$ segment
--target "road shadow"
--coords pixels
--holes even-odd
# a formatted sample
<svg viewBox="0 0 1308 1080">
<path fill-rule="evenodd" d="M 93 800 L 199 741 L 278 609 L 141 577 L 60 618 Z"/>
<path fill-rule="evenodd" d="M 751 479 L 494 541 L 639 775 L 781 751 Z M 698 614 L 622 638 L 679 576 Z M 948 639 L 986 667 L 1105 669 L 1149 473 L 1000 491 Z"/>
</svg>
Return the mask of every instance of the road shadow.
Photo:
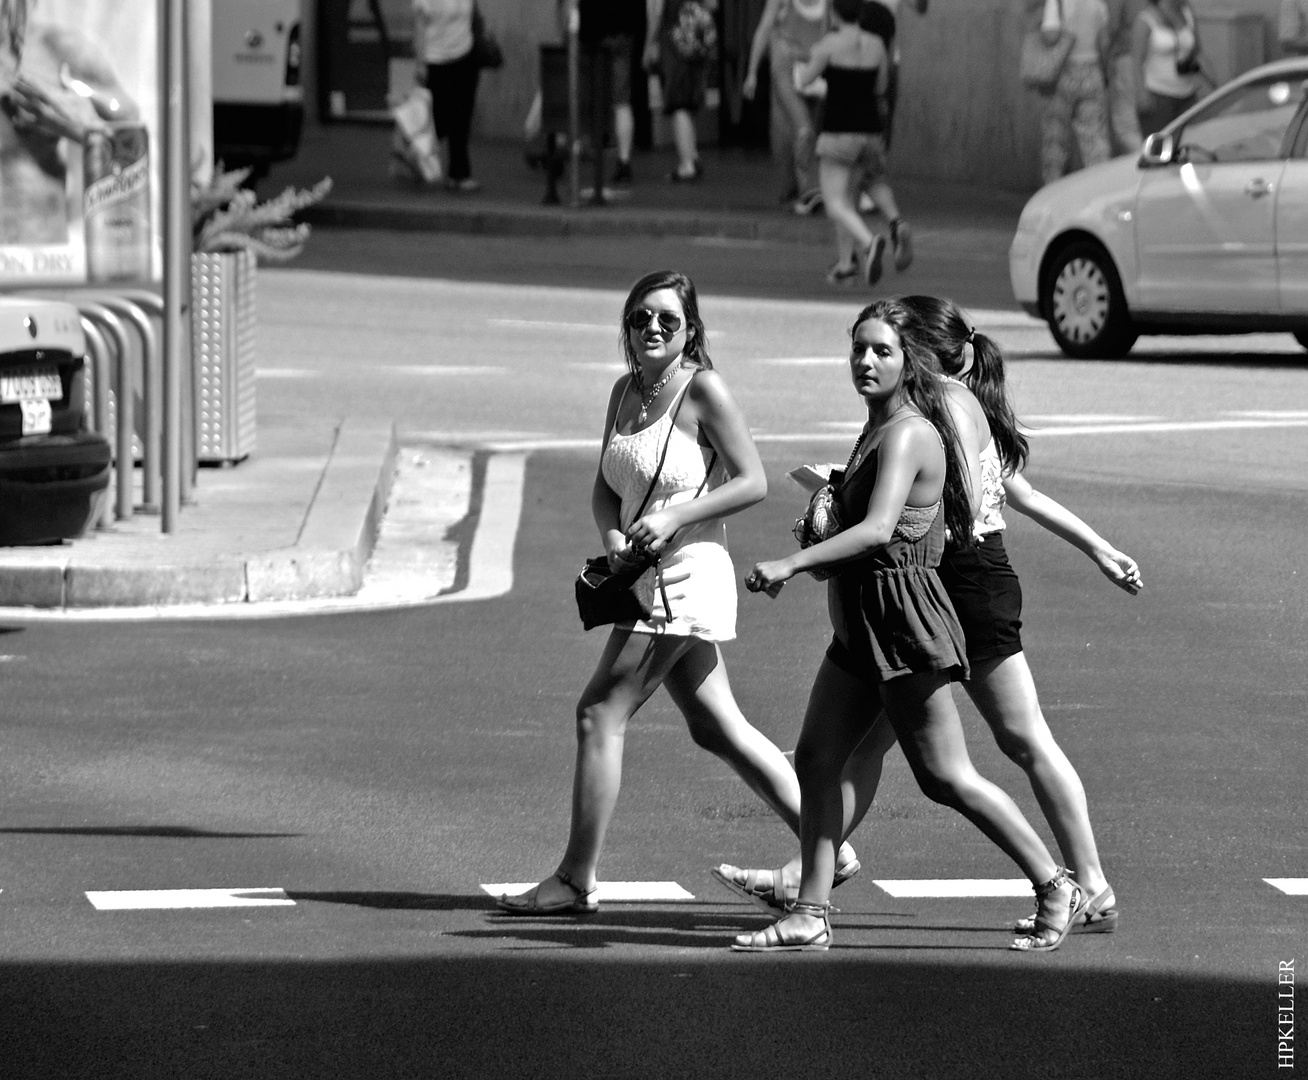
<svg viewBox="0 0 1308 1080">
<path fill-rule="evenodd" d="M 134 826 L 92 826 L 8 827 L 0 828 L 0 834 L 23 835 L 74 835 L 116 837 L 144 837 L 178 839 L 238 839 L 299 837 L 301 833 L 216 831 L 183 826 L 151 825 Z"/>
<path fill-rule="evenodd" d="M 5 1017 L 5 1080 L 79 1077 L 186 1080 L 275 1075 L 311 1078 L 468 1077 L 733 1078 L 820 1075 L 942 1080 L 1117 1078 L 1169 1080 L 1271 1076 L 1275 1060 L 1275 988 L 1270 983 L 1151 970 L 1095 970 L 1073 949 L 1040 958 L 1001 953 L 965 962 L 915 950 L 910 957 L 850 950 L 767 958 L 718 948 L 639 956 L 555 950 L 313 962 L 241 960 L 0 964 L 0 1006 Z"/>
</svg>

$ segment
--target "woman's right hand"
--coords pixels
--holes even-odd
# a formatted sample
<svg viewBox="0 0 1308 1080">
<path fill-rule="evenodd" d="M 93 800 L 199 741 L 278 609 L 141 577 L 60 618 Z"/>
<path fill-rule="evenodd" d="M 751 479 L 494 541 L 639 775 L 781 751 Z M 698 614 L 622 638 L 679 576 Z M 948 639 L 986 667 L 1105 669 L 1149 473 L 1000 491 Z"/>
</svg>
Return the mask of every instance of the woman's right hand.
<svg viewBox="0 0 1308 1080">
<path fill-rule="evenodd" d="M 795 572 L 788 559 L 758 562 L 744 580 L 747 590 L 753 592 L 765 592 L 770 598 L 776 598 L 787 580 L 794 576 Z"/>
</svg>

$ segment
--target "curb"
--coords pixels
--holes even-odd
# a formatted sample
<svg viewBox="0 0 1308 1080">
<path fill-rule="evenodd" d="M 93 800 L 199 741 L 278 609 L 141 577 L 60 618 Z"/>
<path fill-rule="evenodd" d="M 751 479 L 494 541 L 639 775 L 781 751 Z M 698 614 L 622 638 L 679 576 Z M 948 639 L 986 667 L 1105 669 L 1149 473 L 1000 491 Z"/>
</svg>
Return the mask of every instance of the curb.
<svg viewBox="0 0 1308 1080">
<path fill-rule="evenodd" d="M 687 237 L 801 243 L 827 243 L 830 225 L 825 217 L 776 216 L 768 218 L 744 212 L 703 213 L 653 209 L 647 211 L 610 207 L 588 208 L 529 208 L 498 206 L 455 208 L 450 207 L 384 204 L 366 200 L 335 199 L 301 212 L 302 219 L 311 224 L 329 227 L 461 233 L 479 235 L 551 237 L 586 236 L 613 237 L 639 235 L 654 237 Z"/>
<path fill-rule="evenodd" d="M 357 592 L 363 581 L 363 571 L 374 546 L 394 475 L 398 446 L 394 421 L 346 419 L 342 424 L 296 545 L 249 558 L 244 562 L 245 601 L 252 602 L 343 596 Z"/>
<path fill-rule="evenodd" d="M 340 426 L 295 546 L 249 556 L 226 555 L 168 564 L 97 563 L 76 549 L 57 561 L 17 549 L 0 556 L 0 608 L 78 609 L 219 604 L 343 596 L 357 592 L 374 545 L 393 477 L 399 447 L 394 422 L 346 418 Z"/>
</svg>

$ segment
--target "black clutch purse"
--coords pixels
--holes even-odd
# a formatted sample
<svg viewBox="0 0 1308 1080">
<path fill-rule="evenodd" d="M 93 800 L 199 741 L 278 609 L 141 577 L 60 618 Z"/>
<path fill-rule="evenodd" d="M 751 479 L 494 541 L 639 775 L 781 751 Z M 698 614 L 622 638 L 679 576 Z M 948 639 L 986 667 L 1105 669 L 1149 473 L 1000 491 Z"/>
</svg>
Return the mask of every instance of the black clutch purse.
<svg viewBox="0 0 1308 1080">
<path fill-rule="evenodd" d="M 649 617 L 651 612 L 645 609 L 631 589 L 636 581 L 657 559 L 636 567 L 613 572 L 606 557 L 588 558 L 575 583 L 577 608 L 585 630 L 604 625 L 641 620 Z"/>
</svg>

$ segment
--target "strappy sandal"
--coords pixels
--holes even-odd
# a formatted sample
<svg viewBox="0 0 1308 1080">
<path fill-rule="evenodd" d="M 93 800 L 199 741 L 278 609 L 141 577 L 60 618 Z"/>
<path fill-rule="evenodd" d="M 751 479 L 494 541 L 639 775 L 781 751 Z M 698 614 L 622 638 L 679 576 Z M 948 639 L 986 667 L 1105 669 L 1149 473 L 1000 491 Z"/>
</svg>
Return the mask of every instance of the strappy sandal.
<svg viewBox="0 0 1308 1080">
<path fill-rule="evenodd" d="M 797 899 L 798 888 L 785 887 L 782 868 L 771 870 L 743 869 L 730 864 L 722 864 L 711 871 L 712 877 L 734 894 L 771 914 L 783 913 L 786 909 L 786 904 Z M 838 862 L 832 882 L 833 889 L 847 882 L 861 870 L 861 864 L 850 848 L 851 857 L 842 863 Z M 776 896 L 776 884 L 779 880 L 783 882 L 781 898 Z M 771 874 L 766 887 L 760 878 L 761 874 Z"/>
<path fill-rule="evenodd" d="M 786 915 L 761 931 L 738 936 L 731 947 L 733 951 L 748 952 L 776 952 L 827 951 L 832 943 L 832 933 L 829 915 L 830 904 L 795 900 L 788 905 Z M 792 913 L 821 918 L 822 927 L 807 937 L 787 940 L 780 927 Z"/>
<path fill-rule="evenodd" d="M 1115 933 L 1119 917 L 1112 886 L 1106 886 L 1090 900 L 1082 916 L 1073 927 L 1071 933 L 1076 934 L 1105 933 Z M 1015 921 L 1013 928 L 1015 934 L 1029 936 L 1035 932 L 1035 916 L 1029 916 Z M 1111 896 L 1113 904 L 1106 906 Z"/>
<path fill-rule="evenodd" d="M 1037 911 L 1033 924 L 1033 934 L 1016 937 L 1009 946 L 1011 950 L 1028 952 L 1053 951 L 1060 946 L 1087 909 L 1089 901 L 1083 889 L 1071 879 L 1064 868 L 1059 868 L 1055 876 L 1048 881 L 1034 886 L 1037 902 Z M 1050 895 L 1065 887 L 1070 887 L 1072 891 L 1066 918 L 1060 927 L 1044 913 L 1044 902 Z M 1053 940 L 1043 939 L 1040 934 L 1051 931 L 1057 935 Z"/>
<path fill-rule="evenodd" d="M 574 893 L 573 899 L 544 904 L 538 903 L 539 884 L 522 895 L 510 896 L 503 893 L 496 901 L 496 907 L 507 914 L 525 916 L 556 915 L 576 915 L 593 914 L 599 911 L 598 903 L 589 899 L 597 888 L 583 889 L 566 872 L 557 872 L 550 877 L 556 879 Z"/>
</svg>

